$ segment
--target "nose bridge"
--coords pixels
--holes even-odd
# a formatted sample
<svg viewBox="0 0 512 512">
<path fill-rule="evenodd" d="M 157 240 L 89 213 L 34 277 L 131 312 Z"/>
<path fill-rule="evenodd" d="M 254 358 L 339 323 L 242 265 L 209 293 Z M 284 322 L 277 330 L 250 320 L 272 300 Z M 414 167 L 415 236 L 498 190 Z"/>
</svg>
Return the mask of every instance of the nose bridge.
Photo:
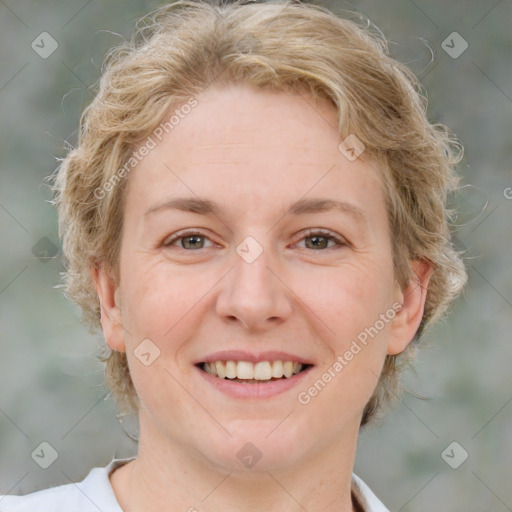
<svg viewBox="0 0 512 512">
<path fill-rule="evenodd" d="M 267 244 L 263 239 L 268 240 L 269 236 L 248 236 L 237 246 L 233 256 L 233 269 L 224 283 L 224 287 L 218 298 L 217 309 L 218 314 L 225 318 L 235 318 L 247 328 L 256 329 L 263 329 L 267 323 L 285 319 L 291 313 L 291 305 L 284 286 L 274 273 L 277 259 L 272 254 L 271 244 Z"/>
<path fill-rule="evenodd" d="M 265 244 L 265 248 L 254 237 L 250 236 L 245 239 L 236 247 L 236 255 L 234 258 L 234 269 L 233 284 L 237 284 L 238 291 L 252 291 L 256 293 L 271 294 L 272 287 L 269 267 L 272 259 L 271 250 L 269 244 Z"/>
</svg>

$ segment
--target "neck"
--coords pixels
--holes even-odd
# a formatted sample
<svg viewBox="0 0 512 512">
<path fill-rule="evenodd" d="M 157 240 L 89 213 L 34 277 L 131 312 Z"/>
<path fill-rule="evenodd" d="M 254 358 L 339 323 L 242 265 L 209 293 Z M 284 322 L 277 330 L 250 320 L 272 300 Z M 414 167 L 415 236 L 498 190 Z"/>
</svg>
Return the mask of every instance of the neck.
<svg viewBox="0 0 512 512">
<path fill-rule="evenodd" d="M 248 471 L 218 467 L 207 461 L 190 447 L 161 438 L 161 433 L 141 417 L 138 457 L 111 474 L 110 480 L 118 501 L 124 512 L 172 512 L 177 511 L 198 512 L 206 509 L 211 512 L 233 512 L 243 510 L 255 512 L 295 512 L 305 510 L 309 512 L 354 512 L 351 496 L 351 479 L 357 441 L 358 428 L 347 428 L 336 446 L 331 445 L 302 460 L 298 464 L 277 468 L 256 470 L 256 466 Z"/>
</svg>

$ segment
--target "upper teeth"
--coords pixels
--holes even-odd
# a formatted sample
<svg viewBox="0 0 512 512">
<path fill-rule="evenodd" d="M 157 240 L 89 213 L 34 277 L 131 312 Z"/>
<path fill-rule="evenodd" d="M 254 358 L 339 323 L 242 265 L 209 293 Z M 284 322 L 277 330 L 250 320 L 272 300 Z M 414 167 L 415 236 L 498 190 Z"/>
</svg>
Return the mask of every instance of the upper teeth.
<svg viewBox="0 0 512 512">
<path fill-rule="evenodd" d="M 206 372 L 221 378 L 236 379 L 234 378 L 243 379 L 269 380 L 273 377 L 276 378 L 289 377 L 300 372 L 303 366 L 301 363 L 289 361 L 263 361 L 255 363 L 244 361 L 214 361 L 216 362 L 204 363 L 203 368 Z"/>
</svg>

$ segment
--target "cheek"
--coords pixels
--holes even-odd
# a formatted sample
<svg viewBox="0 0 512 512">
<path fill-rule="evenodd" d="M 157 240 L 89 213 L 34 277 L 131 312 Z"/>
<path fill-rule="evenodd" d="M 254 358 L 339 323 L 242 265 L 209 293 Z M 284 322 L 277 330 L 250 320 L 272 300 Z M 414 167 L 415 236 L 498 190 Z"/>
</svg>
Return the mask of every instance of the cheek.
<svg viewBox="0 0 512 512">
<path fill-rule="evenodd" d="M 349 340 L 358 335 L 361 331 L 375 323 L 379 317 L 391 308 L 393 301 L 393 279 L 391 261 L 386 259 L 377 262 L 361 260 L 343 264 L 336 268 L 326 268 L 314 273 L 296 275 L 296 290 L 302 290 L 301 299 L 325 324 L 336 337 L 337 343 L 341 344 L 340 349 Z"/>
<path fill-rule="evenodd" d="M 142 259 L 138 261 L 134 259 L 133 263 L 128 262 L 123 269 L 124 273 L 120 278 L 123 285 L 123 322 L 129 337 L 133 338 L 130 343 L 135 346 L 145 338 L 153 340 L 159 347 L 163 348 L 162 340 L 165 334 L 169 337 L 169 332 L 178 321 L 192 305 L 188 299 L 193 293 L 186 293 L 186 284 L 182 275 L 178 273 L 171 275 L 169 269 L 165 269 L 161 263 L 149 264 Z"/>
<path fill-rule="evenodd" d="M 318 370 L 316 379 L 309 388 L 301 390 L 303 394 L 297 398 L 301 404 L 308 403 L 305 408 L 311 428 L 320 428 L 322 420 L 342 428 L 347 416 L 358 418 L 374 391 L 386 356 L 387 340 L 391 321 L 394 317 L 392 306 L 392 290 L 389 284 L 384 285 L 385 278 L 376 281 L 374 274 L 351 271 L 339 272 L 336 278 L 324 282 L 310 299 L 323 304 L 324 312 L 318 316 L 325 319 L 333 333 L 330 337 L 327 345 L 329 349 Z"/>
<path fill-rule="evenodd" d="M 357 408 L 367 403 L 374 390 L 386 356 L 388 335 L 390 331 L 390 325 L 395 313 L 392 307 L 394 297 L 393 278 L 391 260 L 379 264 L 366 266 L 357 273 L 354 268 L 340 276 L 337 286 L 339 299 L 335 327 L 336 337 L 332 347 L 337 363 L 330 362 L 326 369 L 333 380 L 330 392 L 323 398 L 348 404 L 352 403 Z"/>
</svg>

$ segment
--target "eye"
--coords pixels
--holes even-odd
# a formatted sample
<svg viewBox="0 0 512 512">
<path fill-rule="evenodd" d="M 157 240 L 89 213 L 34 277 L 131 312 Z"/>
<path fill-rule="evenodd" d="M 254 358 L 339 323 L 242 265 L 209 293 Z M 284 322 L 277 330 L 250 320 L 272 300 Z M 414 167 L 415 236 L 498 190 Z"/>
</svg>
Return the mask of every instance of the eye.
<svg viewBox="0 0 512 512">
<path fill-rule="evenodd" d="M 322 230 L 312 230 L 308 230 L 306 234 L 301 240 L 305 240 L 307 248 L 314 250 L 325 249 L 331 249 L 337 246 L 341 247 L 350 245 L 346 241 L 332 234 L 331 232 Z M 335 246 L 328 247 L 329 242 L 335 241 Z M 312 240 L 308 247 L 307 239 Z"/>
<path fill-rule="evenodd" d="M 165 240 L 162 245 L 165 247 L 169 247 L 174 245 L 174 243 L 180 240 L 182 241 L 179 248 L 184 249 L 192 249 L 199 250 L 204 248 L 204 240 L 210 240 L 205 236 L 198 232 L 191 232 L 179 233 Z"/>
<path fill-rule="evenodd" d="M 350 245 L 346 241 L 334 235 L 329 231 L 311 229 L 299 240 L 311 240 L 310 244 L 306 244 L 306 248 L 317 251 L 324 249 L 331 249 L 337 246 L 341 247 Z M 200 250 L 205 248 L 204 241 L 210 239 L 199 232 L 191 231 L 183 233 L 178 233 L 165 240 L 162 244 L 165 247 L 169 247 L 174 246 L 176 242 L 181 241 L 179 248 L 187 250 Z M 328 247 L 329 242 L 334 242 L 335 246 Z"/>
</svg>

